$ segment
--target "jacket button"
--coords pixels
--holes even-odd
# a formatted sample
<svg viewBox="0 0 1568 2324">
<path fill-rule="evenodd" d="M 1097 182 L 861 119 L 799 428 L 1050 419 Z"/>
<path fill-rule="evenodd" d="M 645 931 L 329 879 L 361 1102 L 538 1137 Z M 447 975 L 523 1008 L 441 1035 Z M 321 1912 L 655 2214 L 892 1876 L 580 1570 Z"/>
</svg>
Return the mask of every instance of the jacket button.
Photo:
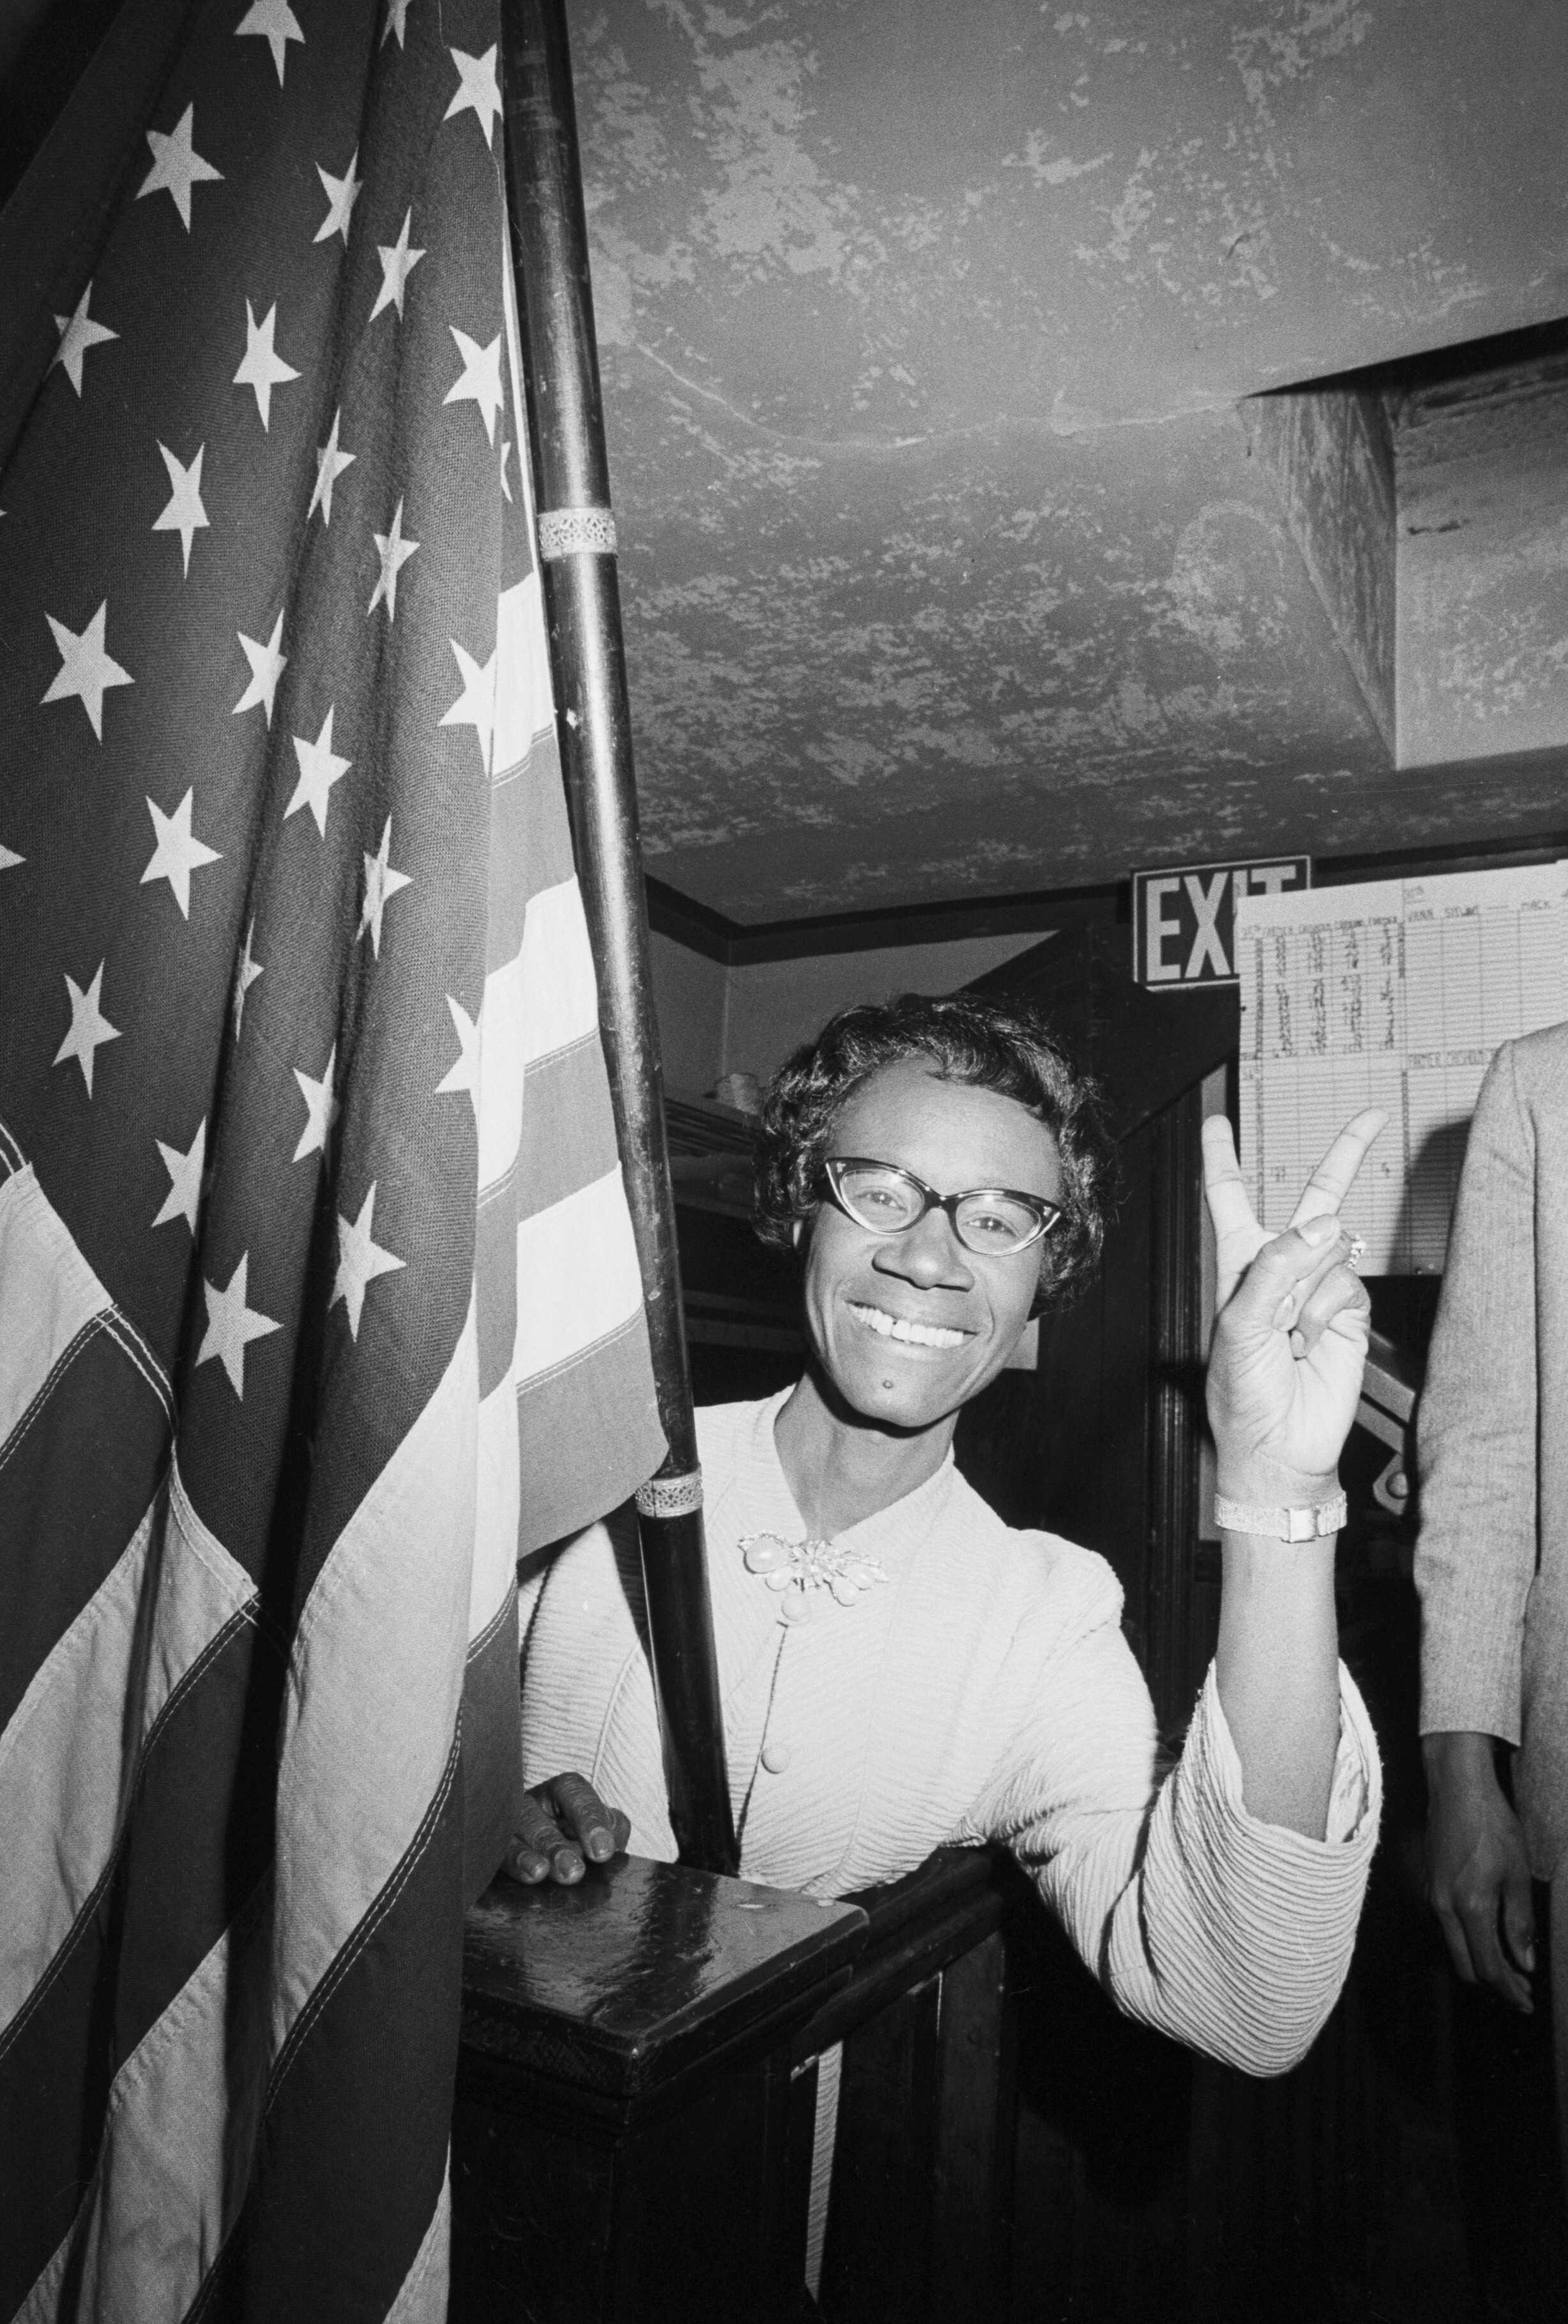
<svg viewBox="0 0 1568 2324">
<path fill-rule="evenodd" d="M 770 1742 L 763 1749 L 761 1755 L 762 1766 L 770 1773 L 780 1774 L 786 1770 L 790 1764 L 791 1753 L 789 1748 L 782 1743 Z"/>
</svg>

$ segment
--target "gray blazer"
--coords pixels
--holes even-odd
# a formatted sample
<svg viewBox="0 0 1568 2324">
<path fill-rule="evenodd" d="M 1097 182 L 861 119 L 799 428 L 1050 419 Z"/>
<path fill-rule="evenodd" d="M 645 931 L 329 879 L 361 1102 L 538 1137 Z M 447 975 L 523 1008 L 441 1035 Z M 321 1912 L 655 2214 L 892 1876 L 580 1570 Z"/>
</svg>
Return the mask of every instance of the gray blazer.
<svg viewBox="0 0 1568 2324">
<path fill-rule="evenodd" d="M 1550 1879 L 1568 1855 L 1568 1023 L 1503 1046 L 1489 1071 L 1471 1126 L 1417 1426 L 1421 1499 L 1416 1578 L 1422 1610 L 1422 1730 L 1479 1729 L 1518 1745 L 1515 1790 L 1535 1874 Z"/>
</svg>

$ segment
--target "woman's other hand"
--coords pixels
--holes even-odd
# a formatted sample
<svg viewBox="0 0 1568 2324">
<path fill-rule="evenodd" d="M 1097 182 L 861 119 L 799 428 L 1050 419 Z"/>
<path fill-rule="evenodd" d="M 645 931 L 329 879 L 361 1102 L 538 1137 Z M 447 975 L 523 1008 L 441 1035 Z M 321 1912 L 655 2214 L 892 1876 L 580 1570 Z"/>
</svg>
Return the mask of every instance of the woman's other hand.
<svg viewBox="0 0 1568 2324">
<path fill-rule="evenodd" d="M 586 1862 L 603 1863 L 626 1848 L 632 1831 L 627 1814 L 603 1803 L 584 1775 L 569 1772 L 557 1775 L 526 1792 L 513 1838 L 503 1868 L 512 1877 L 527 1885 L 574 1885 L 583 1878 Z"/>
<path fill-rule="evenodd" d="M 1350 1263 L 1351 1241 L 1337 1216 L 1341 1205 L 1387 1115 L 1371 1108 L 1357 1114 L 1335 1139 L 1302 1194 L 1287 1231 L 1270 1238 L 1257 1222 L 1245 1189 L 1228 1120 L 1221 1115 L 1203 1124 L 1205 1190 L 1216 1236 L 1216 1326 L 1208 1374 L 1207 1402 L 1218 1451 L 1220 1491 L 1233 1498 L 1270 1502 L 1317 1499 L 1324 1484 L 1332 1493 L 1339 1456 L 1357 1406 L 1370 1327 L 1370 1300 Z"/>
</svg>

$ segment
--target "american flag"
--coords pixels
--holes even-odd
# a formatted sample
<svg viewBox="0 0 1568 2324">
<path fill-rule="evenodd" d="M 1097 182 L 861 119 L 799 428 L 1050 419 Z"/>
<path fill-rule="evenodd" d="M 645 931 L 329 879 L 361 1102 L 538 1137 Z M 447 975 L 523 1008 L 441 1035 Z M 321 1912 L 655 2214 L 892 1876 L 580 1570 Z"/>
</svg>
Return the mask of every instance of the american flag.
<svg viewBox="0 0 1568 2324">
<path fill-rule="evenodd" d="M 663 1455 L 556 754 L 505 253 L 497 0 L 132 0 L 0 223 L 0 2318 L 426 2319 L 446 2315 L 446 2155 L 465 1901 L 495 1868 L 514 1808 L 517 1556 L 621 1499 Z"/>
</svg>

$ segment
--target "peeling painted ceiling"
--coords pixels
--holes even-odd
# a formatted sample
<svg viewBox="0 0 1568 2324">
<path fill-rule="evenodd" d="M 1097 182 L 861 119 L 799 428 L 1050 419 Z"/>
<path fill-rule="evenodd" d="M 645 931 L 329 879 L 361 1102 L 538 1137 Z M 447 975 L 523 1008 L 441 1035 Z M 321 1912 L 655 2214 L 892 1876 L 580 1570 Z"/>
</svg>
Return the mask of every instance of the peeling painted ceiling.
<svg viewBox="0 0 1568 2324">
<path fill-rule="evenodd" d="M 1100 882 L 1143 863 L 1288 846 L 1331 853 L 1410 843 L 1538 831 L 1563 821 L 1561 766 L 1474 764 L 1477 708 L 1427 718 L 1416 766 L 1397 766 L 1250 435 L 1242 398 L 1539 323 L 1568 312 L 1568 185 L 1559 165 L 1568 11 L 1524 0 L 1128 0 L 1075 9 L 993 0 L 616 0 L 573 10 L 572 34 L 649 868 L 697 900 L 743 922 Z M 1563 625 L 1568 525 L 1534 552 L 1554 565 L 1547 650 Z M 1433 427 L 1422 438 L 1426 495 L 1444 450 Z"/>
</svg>

